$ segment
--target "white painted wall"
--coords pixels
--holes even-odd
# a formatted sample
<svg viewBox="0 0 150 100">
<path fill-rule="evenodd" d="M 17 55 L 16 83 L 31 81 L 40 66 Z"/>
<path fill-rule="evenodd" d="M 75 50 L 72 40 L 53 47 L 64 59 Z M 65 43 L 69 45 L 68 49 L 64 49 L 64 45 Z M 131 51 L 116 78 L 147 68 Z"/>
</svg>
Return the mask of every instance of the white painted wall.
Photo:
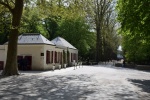
<svg viewBox="0 0 150 100">
<path fill-rule="evenodd" d="M 48 70 L 52 69 L 52 66 L 55 65 L 57 69 L 57 67 L 61 64 L 57 63 L 56 64 L 54 63 L 52 63 L 46 64 L 46 52 L 47 50 L 50 51 L 62 52 L 63 54 L 63 49 L 65 48 L 61 48 L 55 47 L 57 46 L 42 44 L 44 45 L 18 45 L 18 57 L 19 55 L 22 56 L 32 56 L 32 70 Z M 7 45 L 1 45 L 0 48 L 0 61 L 4 61 L 4 66 L 6 62 L 7 50 Z M 71 53 L 75 53 L 78 54 L 78 50 L 72 49 L 68 49 L 70 53 L 70 62 L 71 60 Z M 44 56 L 41 56 L 41 53 L 44 53 Z M 53 59 L 55 55 L 53 53 Z M 54 58 L 53 61 L 54 62 Z M 63 55 L 62 56 L 63 58 Z"/>
<path fill-rule="evenodd" d="M 0 61 L 5 61 L 6 58 L 5 53 L 5 46 L 4 45 L 0 45 Z"/>
<path fill-rule="evenodd" d="M 43 59 L 44 70 L 49 70 L 53 68 L 51 67 L 55 64 L 52 63 L 46 64 L 46 53 L 47 49 L 49 51 L 55 51 L 55 46 L 49 45 L 44 45 L 44 50 L 43 48 L 44 55 L 44 59 L 43 57 L 44 61 Z M 54 55 L 53 54 L 53 56 L 54 56 Z"/>
<path fill-rule="evenodd" d="M 52 66 L 55 65 L 57 69 L 57 65 L 58 67 L 59 63 L 54 63 L 54 59 L 53 59 L 53 63 L 46 64 L 46 52 L 47 50 L 50 51 L 63 52 L 63 49 L 57 48 L 55 47 L 57 46 L 48 45 L 44 45 L 44 70 L 48 70 L 52 69 Z M 53 53 L 53 58 L 54 58 L 55 55 Z M 57 58 L 58 58 L 58 57 L 57 56 Z"/>
<path fill-rule="evenodd" d="M 62 49 L 56 48 L 54 47 L 56 46 L 48 45 L 42 44 L 44 45 L 18 45 L 18 54 L 16 55 L 21 56 L 32 56 L 32 65 L 31 69 L 34 70 L 48 70 L 52 69 L 53 64 L 54 65 L 53 63 L 47 64 L 46 63 L 46 52 L 47 50 L 52 51 L 60 51 L 58 52 L 62 51 Z M 44 53 L 44 56 L 41 56 L 41 53 Z M 5 53 L 7 50 L 7 46 L 6 44 L 6 48 Z"/>
<path fill-rule="evenodd" d="M 76 53 L 78 56 L 78 50 L 76 49 L 71 49 L 69 48 L 68 50 L 70 54 L 70 63 L 71 61 L 71 53 Z M 79 60 L 75 61 L 75 62 L 79 62 L 77 61 Z M 77 58 L 78 60 L 78 57 Z"/>
<path fill-rule="evenodd" d="M 66 54 L 67 52 L 67 48 L 70 54 L 70 60 L 69 60 L 71 64 L 71 53 L 74 53 L 78 55 L 78 51 L 77 49 L 73 49 L 61 46 L 57 46 L 57 47 L 62 49 L 65 50 Z M 78 56 L 77 57 L 77 61 L 75 62 L 78 62 Z"/>
<path fill-rule="evenodd" d="M 41 55 L 42 52 L 43 54 L 44 46 L 45 45 L 18 45 L 18 57 L 19 55 L 23 56 L 21 55 L 26 56 L 27 55 L 28 56 L 32 56 L 32 65 L 31 69 L 34 70 L 44 70 L 44 62 L 43 64 L 44 59 Z"/>
<path fill-rule="evenodd" d="M 56 47 L 55 48 L 56 52 L 60 52 L 63 53 L 63 49 Z M 56 63 L 55 64 L 56 69 L 60 68 L 59 67 L 59 65 L 63 66 L 59 63 L 60 62 Z M 63 61 L 63 54 L 62 56 L 62 63 Z M 57 61 L 58 59 L 58 53 L 57 55 Z"/>
</svg>

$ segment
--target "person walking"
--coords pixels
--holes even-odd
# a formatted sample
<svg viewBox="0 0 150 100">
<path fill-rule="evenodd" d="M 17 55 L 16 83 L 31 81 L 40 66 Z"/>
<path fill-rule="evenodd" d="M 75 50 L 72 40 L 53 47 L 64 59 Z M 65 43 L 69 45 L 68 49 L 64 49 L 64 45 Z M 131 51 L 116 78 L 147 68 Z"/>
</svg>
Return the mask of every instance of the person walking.
<svg viewBox="0 0 150 100">
<path fill-rule="evenodd" d="M 125 60 L 123 60 L 123 67 L 125 67 Z"/>
</svg>

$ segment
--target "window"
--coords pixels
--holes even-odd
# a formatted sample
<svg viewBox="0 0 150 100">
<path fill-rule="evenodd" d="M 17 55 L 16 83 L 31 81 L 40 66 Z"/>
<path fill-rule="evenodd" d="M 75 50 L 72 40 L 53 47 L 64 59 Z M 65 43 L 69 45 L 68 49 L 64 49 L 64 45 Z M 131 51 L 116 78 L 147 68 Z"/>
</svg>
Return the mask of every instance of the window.
<svg viewBox="0 0 150 100">
<path fill-rule="evenodd" d="M 53 63 L 53 59 L 54 59 L 53 55 L 53 51 L 51 51 L 51 56 L 50 54 L 51 58 L 51 63 Z"/>
<path fill-rule="evenodd" d="M 58 52 L 58 57 L 57 62 L 60 62 L 60 52 Z"/>
<path fill-rule="evenodd" d="M 46 64 L 50 63 L 50 51 L 46 51 Z"/>
<path fill-rule="evenodd" d="M 41 53 L 41 56 L 44 56 L 44 53 Z"/>
<path fill-rule="evenodd" d="M 71 61 L 72 63 L 74 59 L 73 58 L 73 53 L 71 53 Z"/>
<path fill-rule="evenodd" d="M 60 52 L 60 62 L 62 65 L 62 52 Z"/>
<path fill-rule="evenodd" d="M 60 62 L 60 52 L 58 52 L 58 57 L 57 62 L 61 63 Z"/>
<path fill-rule="evenodd" d="M 55 63 L 57 63 L 57 52 L 55 50 Z"/>
</svg>

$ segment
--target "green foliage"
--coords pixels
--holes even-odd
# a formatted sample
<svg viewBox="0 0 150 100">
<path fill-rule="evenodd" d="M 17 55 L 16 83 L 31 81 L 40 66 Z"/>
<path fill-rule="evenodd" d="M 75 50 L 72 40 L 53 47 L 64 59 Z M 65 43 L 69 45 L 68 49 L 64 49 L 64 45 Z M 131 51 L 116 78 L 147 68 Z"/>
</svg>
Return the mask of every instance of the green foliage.
<svg viewBox="0 0 150 100">
<path fill-rule="evenodd" d="M 146 62 L 150 61 L 150 50 L 149 52 L 150 46 L 150 34 L 149 36 L 150 28 L 149 24 L 150 18 L 150 10 L 149 6 L 150 2 L 149 0 L 125 0 L 127 1 L 122 0 L 118 0 L 117 10 L 118 12 L 118 21 L 119 21 L 121 25 L 120 34 L 122 34 L 123 38 L 123 47 L 125 54 L 126 59 L 130 61 L 139 62 L 143 62 L 148 61 Z"/>
<path fill-rule="evenodd" d="M 82 4 L 80 0 L 72 1 L 67 1 L 68 5 L 64 5 L 64 2 L 60 0 L 48 0 L 50 1 L 45 1 L 42 3 L 41 4 L 42 1 L 38 1 L 36 2 L 36 6 L 26 6 L 24 10 L 22 21 L 22 26 L 21 31 L 22 33 L 27 32 L 36 32 L 44 34 L 50 40 L 58 36 L 62 36 L 63 37 L 72 44 L 78 49 L 79 49 L 79 53 L 83 56 L 88 54 L 90 49 L 93 48 L 95 48 L 95 33 L 91 32 L 90 33 L 90 28 L 86 21 L 84 20 L 85 18 L 82 7 L 83 3 Z"/>
<path fill-rule="evenodd" d="M 150 30 L 149 26 L 150 16 L 150 7 L 149 9 L 150 0 L 125 0 L 127 1 L 123 0 L 118 0 L 118 4 L 117 8 L 118 12 L 118 20 L 119 20 L 121 24 L 121 28 L 126 31 L 127 30 L 128 30 L 133 34 L 135 34 L 140 33 L 140 35 L 148 35 Z"/>
<path fill-rule="evenodd" d="M 11 16 L 7 9 L 4 7 L 0 5 L 0 9 L 4 9 L 2 10 L 0 10 L 0 44 L 4 44 L 8 39 L 8 35 L 10 32 L 10 28 L 11 18 L 10 20 Z"/>
<path fill-rule="evenodd" d="M 58 32 L 58 35 L 64 38 L 77 48 L 79 49 L 79 54 L 84 55 L 86 55 L 93 46 L 94 44 L 95 46 L 95 35 L 94 33 L 89 31 L 89 27 L 82 18 L 77 18 L 79 19 L 69 19 L 63 20 L 61 24 L 60 25 Z"/>
<path fill-rule="evenodd" d="M 130 34 L 126 35 L 124 35 L 123 38 L 123 49 L 125 52 L 125 56 L 128 61 L 141 62 L 145 61 L 149 61 L 149 57 L 150 51 L 149 52 L 150 46 L 150 36 L 145 39 L 138 36 L 134 36 Z"/>
<path fill-rule="evenodd" d="M 22 34 L 23 33 L 25 32 L 28 33 L 40 33 L 44 35 L 45 37 L 47 34 L 47 33 L 45 29 L 44 25 L 42 21 L 42 18 L 38 15 L 40 15 L 37 7 L 32 7 L 34 8 L 30 8 L 26 9 L 28 8 L 24 9 L 23 15 L 22 18 L 21 30 L 20 28 Z"/>
<path fill-rule="evenodd" d="M 22 20 L 20 28 L 20 33 L 40 33 L 47 37 L 50 40 L 58 36 L 60 36 L 64 38 L 73 45 L 79 50 L 79 56 L 86 58 L 90 56 L 90 59 L 95 59 L 96 45 L 97 34 L 95 32 L 96 25 L 95 17 L 97 13 L 98 15 L 98 11 L 102 10 L 103 7 L 98 8 L 100 9 L 95 9 L 97 8 L 93 1 L 89 0 L 83 1 L 85 0 L 25 0 L 24 10 L 23 13 Z M 114 26 L 115 23 L 111 23 L 114 22 L 114 17 L 109 15 L 108 12 L 111 12 L 112 9 L 109 8 L 111 4 L 110 5 L 111 2 L 106 0 L 102 0 L 104 4 L 100 5 L 100 1 L 96 2 L 99 2 L 99 6 L 102 6 L 106 7 L 106 10 L 103 10 L 102 16 L 99 16 L 99 20 L 102 18 L 100 22 L 99 22 L 100 26 L 98 26 L 101 30 L 101 42 L 102 50 L 101 50 L 103 54 L 102 56 L 110 55 L 110 51 L 112 52 L 116 52 L 116 48 L 118 41 L 118 37 L 115 35 Z"/>
<path fill-rule="evenodd" d="M 49 36 L 48 35 L 49 39 L 50 40 L 54 39 L 55 34 L 56 36 L 56 32 L 58 29 L 58 22 L 57 17 L 53 18 L 54 17 L 48 17 L 44 19 L 44 25 L 47 31 Z M 56 23 L 56 21 L 57 21 L 57 22 Z"/>
</svg>

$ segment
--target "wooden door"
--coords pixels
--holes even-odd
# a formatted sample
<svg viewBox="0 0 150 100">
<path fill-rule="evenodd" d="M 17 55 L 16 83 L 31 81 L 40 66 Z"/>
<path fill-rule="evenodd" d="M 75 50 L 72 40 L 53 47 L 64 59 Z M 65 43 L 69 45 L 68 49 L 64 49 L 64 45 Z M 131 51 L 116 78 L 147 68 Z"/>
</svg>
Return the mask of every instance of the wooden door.
<svg viewBox="0 0 150 100">
<path fill-rule="evenodd" d="M 23 70 L 22 64 L 23 56 L 17 56 L 18 69 L 21 70 Z"/>
<path fill-rule="evenodd" d="M 25 56 L 25 58 L 27 61 L 27 66 L 26 70 L 31 70 L 32 68 L 32 56 Z"/>
<path fill-rule="evenodd" d="M 4 61 L 0 61 L 0 70 L 3 70 L 4 66 Z"/>
</svg>

